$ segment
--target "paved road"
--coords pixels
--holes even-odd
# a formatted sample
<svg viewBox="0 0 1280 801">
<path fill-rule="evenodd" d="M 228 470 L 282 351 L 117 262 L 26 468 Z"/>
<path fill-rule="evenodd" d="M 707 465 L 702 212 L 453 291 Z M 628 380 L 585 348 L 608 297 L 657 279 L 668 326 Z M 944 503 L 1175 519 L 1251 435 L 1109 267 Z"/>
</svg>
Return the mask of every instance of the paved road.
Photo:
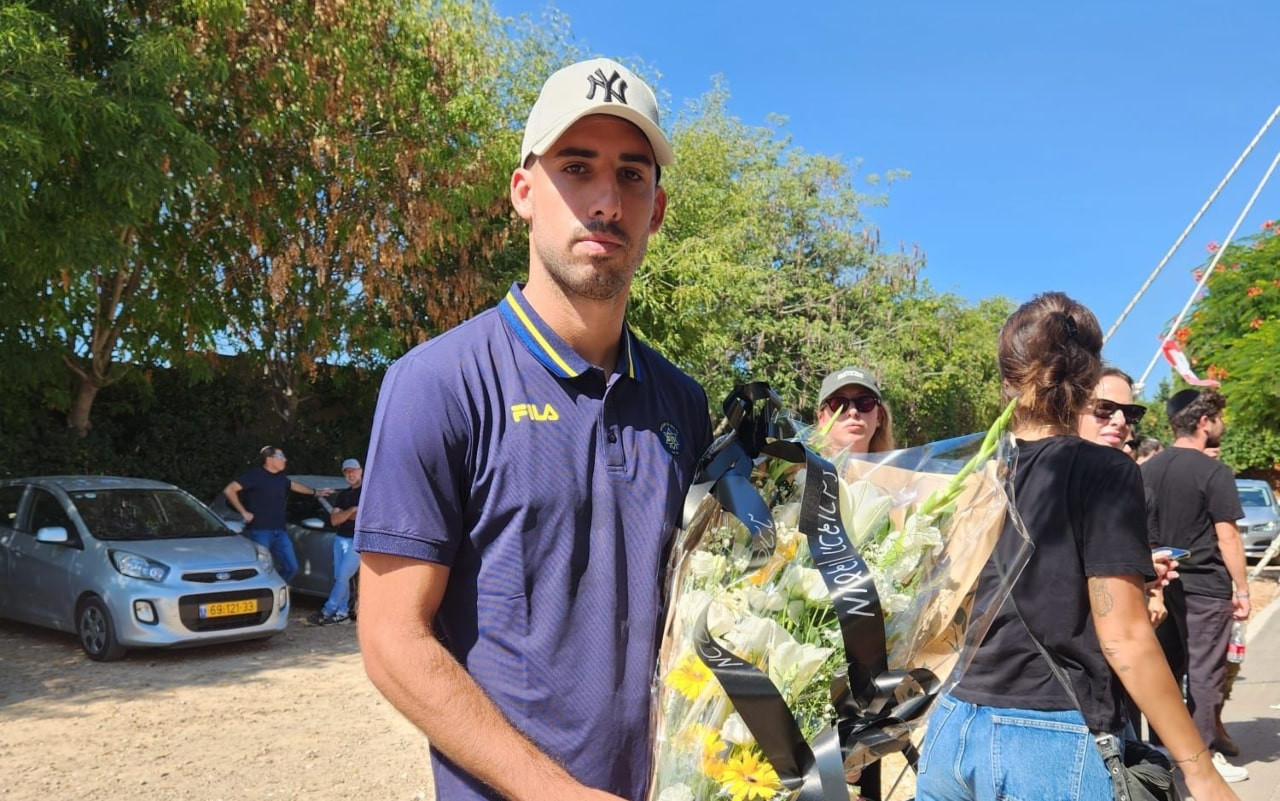
<svg viewBox="0 0 1280 801">
<path fill-rule="evenodd" d="M 1245 660 L 1223 713 L 1224 724 L 1241 750 L 1240 756 L 1229 761 L 1249 769 L 1250 779 L 1231 785 L 1242 801 L 1280 801 L 1280 597 L 1276 597 L 1249 625 Z"/>
</svg>

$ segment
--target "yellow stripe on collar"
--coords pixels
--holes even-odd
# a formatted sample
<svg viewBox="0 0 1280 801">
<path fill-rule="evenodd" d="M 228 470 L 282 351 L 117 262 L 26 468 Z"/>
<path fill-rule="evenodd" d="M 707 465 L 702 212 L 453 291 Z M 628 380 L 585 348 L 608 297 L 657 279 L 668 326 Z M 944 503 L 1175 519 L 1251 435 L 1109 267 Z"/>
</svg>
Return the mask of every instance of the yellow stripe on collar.
<svg viewBox="0 0 1280 801">
<path fill-rule="evenodd" d="M 553 362 L 565 372 L 568 377 L 576 377 L 580 374 L 570 366 L 552 347 L 542 335 L 517 302 L 513 293 L 509 291 L 506 299 L 512 309 L 526 329 L 530 336 L 544 351 Z"/>
</svg>

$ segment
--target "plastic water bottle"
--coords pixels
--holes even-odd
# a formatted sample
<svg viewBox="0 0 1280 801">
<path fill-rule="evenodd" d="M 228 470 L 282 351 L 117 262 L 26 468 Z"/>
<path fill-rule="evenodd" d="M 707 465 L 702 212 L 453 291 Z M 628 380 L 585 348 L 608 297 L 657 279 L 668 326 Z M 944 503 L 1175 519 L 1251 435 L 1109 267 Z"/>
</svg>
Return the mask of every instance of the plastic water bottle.
<svg viewBox="0 0 1280 801">
<path fill-rule="evenodd" d="M 1240 663 L 1244 661 L 1245 651 L 1245 625 L 1243 621 L 1233 621 L 1227 654 L 1227 661 L 1234 663 Z"/>
</svg>

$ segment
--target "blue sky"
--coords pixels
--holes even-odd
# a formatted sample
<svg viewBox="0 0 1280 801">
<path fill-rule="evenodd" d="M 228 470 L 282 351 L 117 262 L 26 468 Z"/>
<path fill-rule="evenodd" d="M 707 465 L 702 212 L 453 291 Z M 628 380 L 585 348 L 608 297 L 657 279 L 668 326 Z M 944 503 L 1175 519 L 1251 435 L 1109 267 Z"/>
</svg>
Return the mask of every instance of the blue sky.
<svg viewBox="0 0 1280 801">
<path fill-rule="evenodd" d="M 1074 4 L 909 2 L 593 2 L 562 0 L 553 4 L 570 16 L 574 39 L 591 53 L 644 65 L 673 110 L 708 91 L 714 75 L 724 75 L 731 93 L 730 112 L 750 124 L 765 124 L 768 114 L 782 114 L 797 147 L 860 162 L 859 176 L 904 168 L 912 177 L 889 187 L 889 207 L 868 210 L 886 247 L 919 245 L 929 258 L 925 275 L 935 287 L 974 300 L 999 294 L 1021 301 L 1040 291 L 1062 289 L 1090 307 L 1107 330 L 1280 101 L 1280 2 L 1079 2 Z M 1157 349 L 1159 337 L 1194 289 L 1191 271 L 1207 259 L 1206 243 L 1223 240 L 1280 147 L 1279 119 L 1106 347 L 1106 357 L 1138 378 Z M 1280 218 L 1280 174 L 1264 190 L 1237 236 L 1255 233 L 1266 219 Z M 540 14 L 548 5 L 534 0 L 494 0 L 502 15 Z M 1147 383 L 1151 389 L 1170 372 L 1161 358 Z"/>
</svg>

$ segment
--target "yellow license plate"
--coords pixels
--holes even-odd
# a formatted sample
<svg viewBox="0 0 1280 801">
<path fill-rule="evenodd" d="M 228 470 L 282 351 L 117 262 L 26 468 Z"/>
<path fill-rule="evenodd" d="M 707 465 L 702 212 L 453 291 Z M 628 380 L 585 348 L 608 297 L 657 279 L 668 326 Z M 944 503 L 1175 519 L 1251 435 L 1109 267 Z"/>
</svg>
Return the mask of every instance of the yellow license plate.
<svg viewBox="0 0 1280 801">
<path fill-rule="evenodd" d="M 199 608 L 200 618 L 213 618 L 255 613 L 259 610 L 257 598 L 247 600 L 201 604 Z"/>
</svg>

